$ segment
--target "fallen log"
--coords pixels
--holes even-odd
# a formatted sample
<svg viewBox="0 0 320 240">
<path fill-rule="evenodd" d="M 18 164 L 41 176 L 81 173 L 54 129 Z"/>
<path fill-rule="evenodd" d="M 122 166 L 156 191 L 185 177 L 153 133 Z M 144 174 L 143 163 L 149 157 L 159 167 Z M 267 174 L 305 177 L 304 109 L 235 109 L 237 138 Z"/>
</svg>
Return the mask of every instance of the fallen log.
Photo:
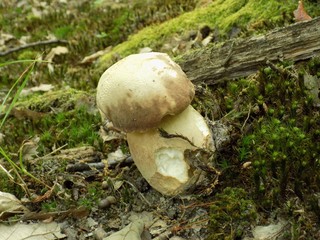
<svg viewBox="0 0 320 240">
<path fill-rule="evenodd" d="M 305 60 L 320 55 L 320 17 L 308 21 L 300 22 L 278 29 L 272 31 L 264 35 L 243 39 L 238 39 L 230 40 L 222 44 L 218 44 L 200 49 L 184 55 L 177 61 L 187 75 L 195 84 L 200 83 L 211 85 L 224 81 L 247 76 L 255 72 L 265 65 L 267 61 L 273 62 L 290 60 L 295 61 Z"/>
</svg>

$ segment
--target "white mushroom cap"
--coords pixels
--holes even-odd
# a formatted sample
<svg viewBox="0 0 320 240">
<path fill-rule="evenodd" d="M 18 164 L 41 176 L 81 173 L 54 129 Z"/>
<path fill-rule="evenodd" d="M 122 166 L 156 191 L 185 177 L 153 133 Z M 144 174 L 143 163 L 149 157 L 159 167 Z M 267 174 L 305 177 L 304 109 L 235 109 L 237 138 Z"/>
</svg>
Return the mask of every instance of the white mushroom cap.
<svg viewBox="0 0 320 240">
<path fill-rule="evenodd" d="M 151 52 L 131 55 L 117 62 L 104 72 L 99 81 L 97 89 L 97 105 L 103 118 L 109 119 L 115 127 L 125 132 L 140 131 L 156 127 L 165 116 L 178 114 L 184 110 L 190 103 L 194 96 L 194 86 L 182 70 L 168 55 L 163 53 Z"/>
<path fill-rule="evenodd" d="M 195 150 L 199 148 L 206 149 L 213 151 L 215 150 L 211 133 L 203 117 L 191 105 L 178 115 L 166 117 L 158 128 L 165 130 L 168 134 L 180 136 L 167 138 L 162 136 L 158 129 L 152 129 L 142 133 L 138 132 L 127 133 L 127 139 L 132 157 L 137 167 L 143 176 L 153 188 L 166 195 L 174 195 L 182 193 L 196 182 L 202 172 L 200 169 L 195 169 L 190 164 L 191 159 L 186 159 L 185 150 Z"/>
</svg>

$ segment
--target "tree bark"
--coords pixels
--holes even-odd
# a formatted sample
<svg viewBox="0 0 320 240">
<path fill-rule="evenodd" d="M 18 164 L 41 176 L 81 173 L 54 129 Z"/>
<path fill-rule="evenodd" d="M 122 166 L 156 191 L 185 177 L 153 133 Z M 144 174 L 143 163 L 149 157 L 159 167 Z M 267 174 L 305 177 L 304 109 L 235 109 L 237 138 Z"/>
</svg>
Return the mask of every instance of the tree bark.
<svg viewBox="0 0 320 240">
<path fill-rule="evenodd" d="M 265 65 L 267 60 L 273 62 L 290 60 L 295 61 L 305 60 L 320 55 L 320 17 L 308 21 L 300 22 L 286 27 L 274 30 L 264 35 L 243 39 L 238 39 L 230 40 L 222 44 L 217 44 L 212 46 L 208 46 L 182 56 L 178 62 L 187 75 L 195 84 L 202 83 L 210 85 L 216 84 L 223 81 L 247 76 L 255 72 Z"/>
</svg>

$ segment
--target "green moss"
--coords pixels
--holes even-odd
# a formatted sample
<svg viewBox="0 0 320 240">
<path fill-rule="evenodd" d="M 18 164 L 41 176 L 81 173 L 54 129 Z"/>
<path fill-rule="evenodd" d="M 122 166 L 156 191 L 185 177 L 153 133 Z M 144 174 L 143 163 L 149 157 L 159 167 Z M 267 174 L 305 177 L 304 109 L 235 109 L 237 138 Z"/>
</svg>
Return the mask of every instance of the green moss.
<svg viewBox="0 0 320 240">
<path fill-rule="evenodd" d="M 64 110 L 73 109 L 76 105 L 80 106 L 83 101 L 84 105 L 86 101 L 90 102 L 92 97 L 88 93 L 71 88 L 63 89 L 55 91 L 51 91 L 43 94 L 33 94 L 19 101 L 16 105 L 16 107 L 24 107 L 41 112 L 50 112 L 53 108 L 58 113 Z M 59 121 L 59 114 L 57 118 Z"/>
<path fill-rule="evenodd" d="M 249 111 L 245 105 L 253 106 L 250 110 L 250 116 L 254 119 L 252 132 L 242 136 L 240 146 L 238 152 L 241 163 L 248 161 L 252 162 L 256 196 L 265 209 L 280 204 L 288 195 L 293 193 L 301 199 L 304 199 L 308 195 L 310 190 L 315 191 L 319 191 L 320 173 L 320 163 L 318 157 L 320 153 L 320 148 L 318 143 L 320 139 L 320 116 L 317 109 L 314 105 L 314 100 L 307 90 L 304 82 L 305 68 L 309 68 L 307 76 L 312 76 L 318 72 L 320 66 L 317 59 L 313 59 L 304 66 L 300 66 L 300 70 L 296 69 L 293 71 L 300 72 L 298 76 L 293 74 L 291 69 L 295 67 L 289 63 L 278 64 L 272 68 L 268 67 L 263 69 L 255 81 L 256 87 L 256 91 L 247 91 L 246 96 L 243 98 L 246 102 L 243 107 L 239 107 L 241 111 Z M 232 95 L 230 90 L 226 95 L 235 102 L 237 98 L 237 91 Z M 229 83 L 229 89 L 233 87 Z M 304 187 L 308 185 L 308 190 Z"/>
<path fill-rule="evenodd" d="M 43 202 L 41 205 L 41 209 L 45 212 L 52 212 L 56 211 L 57 207 L 57 202 L 55 201 L 50 201 L 46 202 Z"/>
<path fill-rule="evenodd" d="M 22 52 L 21 52 L 18 57 L 18 60 L 35 59 L 36 59 L 39 53 L 36 51 L 27 50 Z"/>
<path fill-rule="evenodd" d="M 207 25 L 214 29 L 219 29 L 220 36 L 227 36 L 231 30 L 232 27 L 236 27 L 246 31 L 263 29 L 267 29 L 278 25 L 282 25 L 285 21 L 290 21 L 291 17 L 284 19 L 283 15 L 286 14 L 290 16 L 297 5 L 296 1 L 288 0 L 280 2 L 273 0 L 264 1 L 246 0 L 218 0 L 209 5 L 208 7 L 198 8 L 191 12 L 183 14 L 178 17 L 157 25 L 146 27 L 136 34 L 131 36 L 128 40 L 118 45 L 109 53 L 104 56 L 101 61 L 101 68 L 107 68 L 113 61 L 113 56 L 119 53 L 121 57 L 137 52 L 139 48 L 146 47 L 150 47 L 156 52 L 163 43 L 176 34 L 180 34 L 191 30 L 198 29 L 202 26 Z"/>
<path fill-rule="evenodd" d="M 72 35 L 73 29 L 73 27 L 71 26 L 60 26 L 62 27 L 57 27 L 57 28 L 53 30 L 54 35 L 59 39 L 65 39 Z"/>
<path fill-rule="evenodd" d="M 2 192 L 6 192 L 11 193 L 18 197 L 18 198 L 24 196 L 24 194 L 25 194 L 21 188 L 17 187 L 17 185 L 13 183 L 14 182 L 8 180 L 8 177 L 5 172 L 1 169 L 0 172 L 0 188 Z"/>
<path fill-rule="evenodd" d="M 101 184 L 96 182 L 92 182 L 94 183 L 90 183 L 87 187 L 87 192 L 84 197 L 78 200 L 78 205 L 86 207 L 90 209 L 93 207 L 96 207 L 98 203 L 98 200 L 102 198 L 103 196 L 103 192 L 101 188 Z"/>
<path fill-rule="evenodd" d="M 254 177 L 256 185 L 256 192 L 259 194 L 266 194 L 273 203 L 278 203 L 278 201 L 286 196 L 288 187 L 294 187 L 297 195 L 301 195 L 302 190 L 302 186 L 308 182 L 308 185 L 312 183 L 312 187 L 318 190 L 317 183 L 319 180 L 318 175 L 320 172 L 320 165 L 315 162 L 315 156 L 319 154 L 319 150 L 318 143 L 314 141 L 318 138 L 313 131 L 307 131 L 301 127 L 297 127 L 301 124 L 293 123 L 289 121 L 281 121 L 276 118 L 267 118 L 261 122 L 260 126 L 255 129 L 254 133 L 248 136 L 251 140 L 249 147 L 250 156 L 247 158 L 253 162 L 254 172 Z"/>
<path fill-rule="evenodd" d="M 276 211 L 286 219 L 292 219 L 292 225 L 295 231 L 289 233 L 290 237 L 296 238 L 306 235 L 308 239 L 314 239 L 317 233 L 310 228 L 318 220 L 319 208 L 316 203 L 315 199 L 319 199 L 320 183 L 320 129 L 320 119 L 319 108 L 304 81 L 309 78 L 316 79 L 320 69 L 320 62 L 318 57 L 307 62 L 296 64 L 284 62 L 262 68 L 258 73 L 247 78 L 223 82 L 211 87 L 210 95 L 206 94 L 212 102 L 207 109 L 203 115 L 210 116 L 213 106 L 218 106 L 218 110 L 214 118 L 232 125 L 234 129 L 233 133 L 234 141 L 219 152 L 217 163 L 223 170 L 219 180 L 222 187 L 230 186 L 244 188 L 249 195 L 258 210 L 272 213 Z M 213 218 L 212 223 L 216 223 L 216 230 L 213 225 L 211 239 L 241 239 L 241 227 L 231 225 L 232 212 L 225 210 L 226 214 L 216 220 Z M 214 197 L 214 202 L 218 204 L 226 200 Z M 301 208 L 305 209 L 303 214 L 298 213 Z M 270 218 L 269 213 L 265 217 Z M 230 225 L 233 231 L 229 230 Z M 290 207 L 286 206 L 291 203 Z"/>
<path fill-rule="evenodd" d="M 17 108 L 21 117 L 18 119 L 14 118 L 8 119 L 4 132 L 8 137 L 4 140 L 9 151 L 16 151 L 20 143 L 26 139 L 36 136 L 40 136 L 39 148 L 38 150 L 41 155 L 51 152 L 53 146 L 58 147 L 67 144 L 69 148 L 78 146 L 87 145 L 95 146 L 100 148 L 102 143 L 98 133 L 99 125 L 101 120 L 99 114 L 94 107 L 94 97 L 85 92 L 72 89 L 49 92 L 44 94 L 36 94 L 21 100 L 17 104 Z"/>
<path fill-rule="evenodd" d="M 214 232 L 206 240 L 223 239 L 241 239 L 245 229 L 249 228 L 252 223 L 256 221 L 257 216 L 257 212 L 253 200 L 249 198 L 244 189 L 238 188 L 234 188 L 226 187 L 222 193 L 216 194 L 214 198 L 213 203 L 210 208 L 210 232 Z"/>
</svg>

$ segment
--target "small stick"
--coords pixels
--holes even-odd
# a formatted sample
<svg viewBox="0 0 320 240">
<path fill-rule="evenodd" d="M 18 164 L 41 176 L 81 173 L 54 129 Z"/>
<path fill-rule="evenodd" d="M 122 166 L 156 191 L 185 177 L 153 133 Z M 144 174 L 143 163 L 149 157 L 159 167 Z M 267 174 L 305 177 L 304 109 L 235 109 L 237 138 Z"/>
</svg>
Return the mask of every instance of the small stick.
<svg viewBox="0 0 320 240">
<path fill-rule="evenodd" d="M 130 182 L 126 180 L 123 180 L 124 182 L 131 186 L 134 190 L 135 191 L 137 192 L 141 199 L 145 201 L 149 206 L 153 206 L 151 204 L 143 195 L 137 188 L 135 185 Z"/>
<path fill-rule="evenodd" d="M 6 51 L 2 52 L 0 52 L 0 57 L 6 56 L 14 52 L 16 52 L 29 48 L 37 46 L 40 46 L 52 44 L 68 44 L 68 41 L 66 40 L 62 40 L 57 39 L 53 40 L 41 41 L 30 43 L 31 44 L 27 44 L 14 48 L 12 48 Z"/>
<path fill-rule="evenodd" d="M 244 122 L 241 128 L 241 132 L 242 132 L 246 124 L 249 119 L 251 112 L 251 105 L 250 103 L 249 110 L 247 116 L 247 117 Z"/>
</svg>

